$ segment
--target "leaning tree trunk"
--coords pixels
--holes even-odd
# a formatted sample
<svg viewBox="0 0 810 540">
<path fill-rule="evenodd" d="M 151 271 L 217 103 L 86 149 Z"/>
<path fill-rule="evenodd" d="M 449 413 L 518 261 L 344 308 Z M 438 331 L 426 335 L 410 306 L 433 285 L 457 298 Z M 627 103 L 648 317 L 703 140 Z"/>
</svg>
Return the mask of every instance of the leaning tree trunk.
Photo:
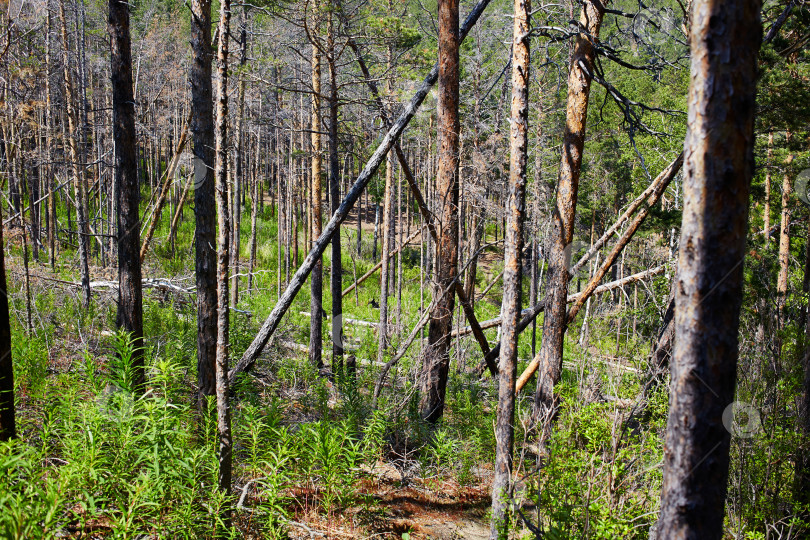
<svg viewBox="0 0 810 540">
<path fill-rule="evenodd" d="M 211 56 L 211 0 L 191 0 L 191 38 L 193 57 L 190 73 L 193 117 L 191 124 L 193 139 L 194 169 L 195 227 L 195 270 L 197 293 L 197 351 L 200 406 L 204 405 L 204 395 L 215 395 L 215 365 L 217 338 L 217 304 L 215 236 L 214 142 L 213 103 Z"/>
<path fill-rule="evenodd" d="M 722 420 L 734 398 L 738 352 L 739 311 L 741 306 L 750 181 L 753 173 L 754 121 L 757 59 L 761 35 L 759 0 L 694 0 L 691 16 L 691 67 L 688 120 L 684 155 L 683 212 L 675 302 L 675 345 L 672 358 L 669 411 L 665 449 L 661 506 L 658 528 L 659 538 L 687 538 L 718 539 L 722 537 L 729 464 L 730 433 Z"/>
<path fill-rule="evenodd" d="M 69 43 L 68 39 L 64 0 L 59 0 L 59 14 L 63 47 L 63 68 L 65 91 L 67 126 L 67 138 L 74 186 L 74 193 L 77 218 L 78 246 L 83 297 L 85 308 L 89 308 L 90 300 L 89 251 L 89 230 L 87 218 L 86 197 L 80 164 L 80 154 L 77 142 L 78 133 L 77 129 L 78 115 L 76 109 L 76 101 L 70 69 Z"/>
<path fill-rule="evenodd" d="M 438 62 L 419 86 L 413 96 L 404 106 L 400 115 L 390 128 L 359 173 L 358 177 L 326 225 L 320 237 L 314 239 L 312 248 L 301 266 L 295 273 L 289 284 L 268 316 L 252 342 L 229 375 L 230 381 L 234 380 L 237 374 L 250 369 L 267 343 L 307 278 L 326 249 L 332 237 L 346 218 L 376 172 L 395 141 L 399 138 L 413 118 L 439 76 L 439 67 Z M 459 44 L 464 39 L 489 4 L 491 0 L 480 0 L 469 12 L 459 32 Z"/>
<path fill-rule="evenodd" d="M 515 0 L 512 52 L 512 93 L 510 135 L 510 178 L 505 209 L 507 222 L 504 250 L 504 278 L 502 310 L 501 343 L 499 366 L 498 404 L 495 430 L 496 442 L 494 475 L 492 487 L 492 516 L 490 532 L 490 539 L 509 539 L 509 519 L 508 510 L 511 497 L 512 455 L 514 435 L 515 390 L 519 333 L 518 329 L 521 313 L 523 230 L 524 221 L 528 135 L 528 87 L 530 63 L 529 36 L 529 15 L 531 11 L 530 0 Z"/>
<path fill-rule="evenodd" d="M 230 0 L 221 0 L 218 32 L 220 36 L 216 61 L 218 76 L 215 140 L 215 150 L 216 154 L 215 169 L 216 183 L 215 194 L 218 213 L 217 250 L 217 332 L 215 378 L 216 385 L 218 451 L 219 470 L 218 477 L 218 488 L 226 499 L 223 512 L 224 523 L 229 527 L 231 518 L 230 503 L 232 468 L 232 446 L 231 423 L 229 405 L 228 357 L 229 353 L 229 278 L 230 222 L 228 198 L 228 155 L 227 142 L 228 102 L 227 88 L 228 78 L 228 41 L 230 22 Z"/>
<path fill-rule="evenodd" d="M 109 0 L 108 30 L 110 34 L 113 113 L 113 133 L 115 153 L 115 177 L 117 200 L 118 280 L 119 284 L 117 326 L 130 334 L 134 348 L 132 358 L 136 385 L 142 392 L 145 378 L 143 342 L 142 276 L 140 250 L 139 190 L 137 172 L 135 113 L 133 93 L 129 4 L 121 0 Z"/>
<path fill-rule="evenodd" d="M 428 334 L 428 347 L 424 356 L 421 377 L 420 415 L 426 422 L 435 423 L 440 419 L 443 413 L 450 357 L 449 352 L 451 340 L 452 316 L 455 305 L 455 291 L 452 285 L 457 276 L 458 248 L 459 149 L 460 129 L 458 110 L 459 90 L 459 9 L 458 0 L 438 0 L 439 35 L 438 40 L 439 72 L 438 77 L 438 170 L 436 179 L 437 189 L 436 199 L 440 201 L 438 241 L 436 245 L 436 281 L 438 298 L 431 313 Z"/>
<path fill-rule="evenodd" d="M 577 195 L 583 153 L 591 78 L 595 65 L 595 50 L 593 40 L 598 39 L 604 12 L 604 4 L 596 0 L 587 0 L 582 9 L 580 24 L 585 31 L 577 36 L 571 61 L 568 82 L 568 95 L 565 130 L 562 148 L 562 156 L 558 181 L 556 206 L 553 213 L 545 314 L 541 347 L 536 359 L 540 365 L 534 408 L 535 419 L 544 426 L 542 440 L 546 439 L 551 418 L 555 411 L 554 385 L 561 379 L 564 335 L 567 327 L 566 300 L 568 291 L 570 247 L 573 237 Z"/>
<path fill-rule="evenodd" d="M 311 240 L 321 236 L 322 226 L 322 169 L 320 123 L 321 63 L 320 53 L 317 45 L 312 43 L 312 84 L 313 88 L 311 118 L 311 142 L 312 148 L 311 179 Z M 323 366 L 322 355 L 322 316 L 323 265 L 322 258 L 318 257 L 311 275 L 311 307 L 310 311 L 313 315 L 310 320 L 310 331 L 309 360 L 313 367 L 317 370 Z M 313 18 L 317 29 L 318 16 Z M 316 13 L 319 7 L 316 3 L 314 7 Z"/>
</svg>

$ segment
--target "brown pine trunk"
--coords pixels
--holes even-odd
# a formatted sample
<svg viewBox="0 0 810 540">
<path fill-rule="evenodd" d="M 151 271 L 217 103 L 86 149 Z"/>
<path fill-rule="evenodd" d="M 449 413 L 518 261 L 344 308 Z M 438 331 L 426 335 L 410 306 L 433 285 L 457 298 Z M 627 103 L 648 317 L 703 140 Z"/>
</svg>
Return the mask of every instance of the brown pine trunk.
<svg viewBox="0 0 810 540">
<path fill-rule="evenodd" d="M 664 458 L 663 483 L 657 537 L 718 539 L 722 537 L 729 464 L 730 434 L 723 417 L 734 398 L 737 371 L 739 314 L 741 303 L 750 182 L 753 174 L 754 121 L 757 59 L 761 35 L 760 2 L 736 0 L 694 0 L 691 16 L 691 65 L 688 119 L 684 158 L 683 212 L 675 302 L 675 344 L 671 368 L 670 402 Z"/>
<path fill-rule="evenodd" d="M 322 194 L 322 169 L 320 123 L 321 63 L 321 56 L 317 46 L 312 44 L 312 85 L 313 89 L 311 119 L 311 141 L 312 151 L 311 174 L 311 215 L 312 239 L 320 237 L 322 229 L 322 212 L 321 208 Z M 322 257 L 317 258 L 311 276 L 311 307 L 310 311 L 313 315 L 310 319 L 310 331 L 309 360 L 314 369 L 318 370 L 323 366 L 322 357 L 322 315 L 323 264 Z M 317 29 L 319 17 L 315 16 L 313 26 Z M 317 1 L 314 6 L 316 13 L 319 8 Z"/>
<path fill-rule="evenodd" d="M 116 211 L 117 217 L 118 279 L 119 284 L 117 326 L 130 334 L 134 349 L 132 359 L 135 372 L 135 384 L 142 389 L 145 383 L 145 373 L 143 351 L 142 275 L 140 252 L 140 237 L 139 194 L 137 172 L 135 116 L 133 89 L 130 30 L 129 4 L 121 0 L 109 0 L 108 30 L 110 34 L 113 113 L 113 133 L 115 152 L 115 178 L 117 198 Z"/>
<path fill-rule="evenodd" d="M 530 0 L 515 0 L 512 52 L 512 93 L 510 135 L 510 175 L 505 210 L 507 221 L 504 251 L 504 281 L 502 311 L 501 342 L 499 365 L 498 405 L 495 429 L 496 440 L 494 474 L 492 486 L 492 516 L 490 532 L 490 539 L 509 539 L 509 505 L 511 497 L 512 455 L 514 434 L 515 391 L 522 284 L 523 223 L 524 219 L 528 136 L 528 89 L 530 62 L 529 29 Z"/>
<path fill-rule="evenodd" d="M 457 276 L 458 248 L 459 149 L 460 127 L 458 111 L 459 95 L 459 11 L 458 0 L 438 0 L 438 22 L 439 26 L 438 47 L 439 64 L 438 83 L 438 123 L 439 141 L 437 183 L 437 199 L 440 205 L 438 213 L 440 224 L 436 249 L 436 280 L 438 298 L 431 314 L 428 332 L 428 348 L 424 356 L 421 377 L 420 412 L 422 419 L 430 423 L 436 423 L 443 413 L 450 358 L 449 354 L 452 325 L 452 317 L 455 305 L 455 291 L 452 285 Z"/>
<path fill-rule="evenodd" d="M 226 527 L 230 527 L 230 503 L 232 468 L 232 442 L 229 397 L 228 365 L 229 361 L 229 278 L 230 221 L 228 199 L 228 151 L 227 147 L 228 97 L 227 93 L 228 73 L 228 50 L 230 19 L 230 0 L 221 0 L 219 16 L 217 66 L 218 77 L 215 140 L 216 159 L 215 164 L 216 187 L 215 192 L 218 215 L 217 246 L 217 308 L 216 365 L 215 370 L 217 413 L 218 455 L 219 466 L 218 477 L 218 488 L 226 498 L 224 506 L 223 516 Z"/>
<path fill-rule="evenodd" d="M 191 0 L 191 38 L 193 58 L 190 74 L 191 83 L 192 115 L 191 127 L 193 143 L 194 165 L 195 231 L 195 269 L 197 292 L 197 342 L 198 380 L 201 406 L 204 402 L 202 396 L 216 394 L 215 366 L 217 339 L 217 295 L 215 237 L 215 206 L 213 97 L 211 63 L 211 9 L 210 0 Z"/>
<path fill-rule="evenodd" d="M 605 8 L 603 4 L 595 0 L 587 0 L 582 9 L 580 24 L 587 34 L 582 33 L 577 36 L 570 65 L 568 81 L 568 99 L 556 204 L 552 217 L 551 246 L 549 256 L 548 288 L 541 347 L 536 359 L 540 365 L 534 408 L 535 420 L 544 426 L 543 441 L 548 436 L 551 418 L 555 410 L 554 385 L 561 379 L 564 335 L 567 327 L 566 314 L 566 301 L 569 277 L 568 270 L 570 264 L 566 252 L 573 239 L 577 195 L 585 138 L 588 102 L 595 59 L 594 40 L 598 38 Z"/>
</svg>

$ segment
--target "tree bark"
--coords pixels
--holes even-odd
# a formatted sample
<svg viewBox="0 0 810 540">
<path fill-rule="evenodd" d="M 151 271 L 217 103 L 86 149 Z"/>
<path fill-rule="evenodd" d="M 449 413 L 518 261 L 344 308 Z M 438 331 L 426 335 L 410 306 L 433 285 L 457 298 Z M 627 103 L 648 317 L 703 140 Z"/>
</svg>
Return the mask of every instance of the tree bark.
<svg viewBox="0 0 810 540">
<path fill-rule="evenodd" d="M 452 317 L 455 304 L 455 292 L 451 285 L 457 276 L 458 250 L 459 149 L 460 127 L 458 111 L 459 89 L 459 9 L 458 0 L 438 0 L 438 54 L 439 58 L 437 123 L 439 134 L 437 185 L 436 198 L 440 201 L 438 241 L 436 245 L 436 282 L 441 295 L 432 310 L 428 333 L 428 348 L 423 358 L 420 386 L 421 393 L 419 408 L 422 419 L 435 425 L 443 413 L 449 363 L 450 335 L 452 327 Z"/>
<path fill-rule="evenodd" d="M 108 30 L 110 34 L 113 113 L 113 131 L 115 154 L 115 178 L 117 199 L 118 299 L 117 326 L 129 334 L 133 345 L 132 360 L 136 387 L 143 391 L 146 380 L 144 361 L 142 285 L 139 202 L 140 196 L 137 173 L 136 138 L 132 72 L 129 4 L 121 0 L 109 0 Z"/>
<path fill-rule="evenodd" d="M 605 7 L 599 0 L 587 0 L 582 9 L 580 23 L 583 32 L 576 37 L 568 78 L 568 95 L 565 130 L 562 148 L 562 156 L 558 181 L 556 206 L 552 218 L 551 248 L 549 255 L 548 288 L 541 347 L 537 357 L 541 370 L 537 382 L 534 410 L 535 420 L 548 428 L 556 406 L 554 396 L 554 385 L 559 381 L 562 370 L 564 336 L 566 329 L 566 299 L 568 291 L 570 256 L 570 247 L 573 237 L 577 196 L 585 137 L 588 104 L 592 74 L 595 64 L 594 40 L 598 40 Z M 548 431 L 544 429 L 542 440 L 546 438 Z"/>
<path fill-rule="evenodd" d="M 204 406 L 203 395 L 215 395 L 217 328 L 217 299 L 215 233 L 214 141 L 211 32 L 211 0 L 191 0 L 191 40 L 193 57 L 190 74 L 192 107 L 191 129 L 192 133 L 194 162 L 195 236 L 195 270 L 197 293 L 197 351 L 200 404 Z"/>
<path fill-rule="evenodd" d="M 529 19 L 531 11 L 531 0 L 515 0 L 512 51 L 512 92 L 510 134 L 510 175 L 505 210 L 507 218 L 504 252 L 504 282 L 502 312 L 503 319 L 499 367 L 498 403 L 495 430 L 496 443 L 494 473 L 492 488 L 492 514 L 490 536 L 492 540 L 509 539 L 509 504 L 512 494 L 512 455 L 514 436 L 515 388 L 522 289 L 523 224 L 525 215 L 525 202 L 528 135 L 528 89 L 530 65 Z"/>
<path fill-rule="evenodd" d="M 226 527 L 230 527 L 231 514 L 229 498 L 231 494 L 232 460 L 232 441 L 229 396 L 228 365 L 229 361 L 229 280 L 230 220 L 228 198 L 228 150 L 227 145 L 228 123 L 228 45 L 230 32 L 231 0 L 220 0 L 218 53 L 216 62 L 218 71 L 215 146 L 216 157 L 215 166 L 216 185 L 215 194 L 218 214 L 217 249 L 217 330 L 215 375 L 216 386 L 218 451 L 219 470 L 218 479 L 218 488 L 226 498 L 223 512 L 223 516 Z"/>
<path fill-rule="evenodd" d="M 330 9 L 328 21 L 328 64 L 330 83 L 329 112 L 329 169 L 330 213 L 334 214 L 338 209 L 340 201 L 340 165 L 338 153 L 338 105 L 337 54 L 335 43 L 334 14 Z M 342 300 L 342 262 L 340 226 L 331 238 L 331 261 L 330 278 L 332 322 L 331 326 L 332 354 L 332 368 L 334 373 L 342 373 L 343 363 L 343 330 L 342 319 L 343 315 Z"/>
<path fill-rule="evenodd" d="M 694 0 L 691 18 L 691 65 L 688 118 L 684 157 L 683 212 L 676 291 L 675 340 L 670 387 L 670 402 L 664 458 L 663 482 L 658 530 L 659 538 L 687 538 L 718 539 L 722 536 L 729 464 L 730 433 L 723 424 L 723 413 L 734 399 L 738 350 L 739 311 L 741 303 L 750 182 L 753 174 L 754 123 L 757 58 L 762 33 L 759 1 L 725 0 Z"/>
<path fill-rule="evenodd" d="M 312 239 L 320 236 L 322 232 L 322 162 L 321 152 L 322 148 L 320 130 L 321 55 L 317 44 L 312 43 L 312 80 L 311 141 L 312 151 L 311 174 L 311 217 Z M 319 256 L 312 271 L 311 280 L 311 312 L 317 316 L 311 317 L 310 322 L 309 360 L 315 370 L 319 370 L 323 366 L 322 355 L 322 314 L 323 266 L 322 257 Z M 318 11 L 321 5 L 316 1 L 312 7 L 316 14 L 313 18 L 316 36 L 319 20 Z"/>
</svg>

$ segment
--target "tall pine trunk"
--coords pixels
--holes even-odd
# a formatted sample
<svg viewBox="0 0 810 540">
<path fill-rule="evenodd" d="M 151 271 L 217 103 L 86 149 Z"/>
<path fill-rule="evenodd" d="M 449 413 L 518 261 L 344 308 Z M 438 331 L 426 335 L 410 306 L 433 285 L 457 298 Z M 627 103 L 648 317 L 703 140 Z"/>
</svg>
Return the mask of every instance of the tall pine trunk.
<svg viewBox="0 0 810 540">
<path fill-rule="evenodd" d="M 140 253 L 140 239 L 139 194 L 137 170 L 135 117 L 132 72 L 129 4 L 121 0 L 109 0 L 108 30 L 110 34 L 113 113 L 113 133 L 115 153 L 115 177 L 117 201 L 118 280 L 119 284 L 117 326 L 130 334 L 134 349 L 132 357 L 136 383 L 142 389 L 145 381 L 143 342 L 142 275 Z"/>
<path fill-rule="evenodd" d="M 492 487 L 492 516 L 490 534 L 491 539 L 509 539 L 509 521 L 508 508 L 511 497 L 512 455 L 514 435 L 515 390 L 518 347 L 518 327 L 521 313 L 523 230 L 525 203 L 528 133 L 528 89 L 530 62 L 529 37 L 529 15 L 531 11 L 530 0 L 515 0 L 512 52 L 512 93 L 510 135 L 510 175 L 505 209 L 507 224 L 505 232 L 501 346 L 499 360 L 498 404 L 495 430 L 496 442 L 494 475 Z"/>
<path fill-rule="evenodd" d="M 458 209 L 459 187 L 459 150 L 460 128 L 458 111 L 459 89 L 459 0 L 438 0 L 438 22 L 439 26 L 438 49 L 439 62 L 438 79 L 438 170 L 436 180 L 436 200 L 440 201 L 438 212 L 440 228 L 435 248 L 436 268 L 437 299 L 431 313 L 428 334 L 428 347 L 423 360 L 421 379 L 420 415 L 426 422 L 436 423 L 443 414 L 450 357 L 449 356 L 453 313 L 455 305 L 455 291 L 452 285 L 458 273 Z"/>
<path fill-rule="evenodd" d="M 312 230 L 310 238 L 314 240 L 321 235 L 322 225 L 322 166 L 320 124 L 321 63 L 321 56 L 317 45 L 312 43 L 312 85 L 313 89 L 311 119 L 311 139 L 312 151 L 311 174 L 311 224 Z M 318 257 L 311 275 L 311 305 L 309 357 L 311 365 L 317 370 L 323 366 L 322 355 L 322 314 L 323 266 L 322 257 Z M 315 32 L 317 35 L 319 5 L 316 1 L 313 8 L 316 13 L 314 19 Z"/>
<path fill-rule="evenodd" d="M 228 77 L 228 48 L 230 25 L 230 0 L 221 0 L 218 27 L 219 39 L 216 65 L 218 74 L 215 138 L 215 150 L 216 154 L 215 169 L 216 184 L 215 195 L 218 214 L 217 241 L 217 306 L 216 365 L 215 369 L 217 417 L 218 453 L 219 468 L 218 481 L 219 490 L 226 498 L 230 497 L 231 491 L 232 461 L 232 442 L 229 397 L 228 365 L 229 361 L 229 279 L 230 221 L 228 199 L 228 150 L 227 146 L 228 126 L 228 97 L 227 93 Z M 225 501 L 223 515 L 226 526 L 230 527 L 230 501 Z M 239 202 L 235 197 L 234 202 L 235 207 Z"/>
<path fill-rule="evenodd" d="M 329 174 L 330 208 L 332 215 L 336 212 L 340 202 L 340 166 L 338 152 L 338 96 L 337 63 L 335 43 L 334 15 L 330 9 L 328 23 L 328 64 L 330 84 L 329 111 Z M 343 351 L 342 300 L 342 271 L 340 226 L 333 236 L 331 242 L 331 268 L 330 281 L 332 308 L 332 367 L 334 373 L 342 373 Z"/>
<path fill-rule="evenodd" d="M 671 365 L 670 402 L 664 457 L 663 483 L 658 531 L 659 538 L 685 538 L 718 539 L 722 537 L 729 465 L 730 433 L 722 420 L 734 398 L 737 372 L 739 313 L 741 304 L 750 183 L 753 173 L 754 124 L 757 59 L 761 35 L 759 0 L 693 0 L 690 35 L 691 57 L 688 121 L 684 155 L 683 212 L 675 302 L 675 343 Z"/>
<path fill-rule="evenodd" d="M 215 395 L 215 364 L 217 340 L 217 304 L 215 234 L 214 139 L 212 73 L 211 60 L 211 0 L 191 0 L 191 40 L 193 56 L 190 74 L 191 85 L 192 113 L 191 129 L 193 137 L 194 171 L 195 231 L 195 269 L 197 293 L 197 341 L 198 381 L 201 407 L 203 403 L 203 395 Z"/>
<path fill-rule="evenodd" d="M 586 0 L 580 18 L 580 25 L 585 31 L 577 36 L 570 65 L 565 129 L 562 148 L 562 156 L 558 181 L 556 206 L 552 218 L 551 247 L 549 255 L 548 285 L 541 347 L 538 353 L 539 368 L 535 401 L 535 419 L 544 425 L 543 440 L 548 436 L 551 418 L 555 410 L 554 385 L 561 379 L 564 335 L 566 330 L 566 304 L 568 291 L 570 256 L 569 246 L 573 238 L 577 196 L 585 138 L 587 112 L 592 73 L 595 66 L 595 52 L 593 40 L 598 39 L 605 8 L 599 0 Z"/>
</svg>

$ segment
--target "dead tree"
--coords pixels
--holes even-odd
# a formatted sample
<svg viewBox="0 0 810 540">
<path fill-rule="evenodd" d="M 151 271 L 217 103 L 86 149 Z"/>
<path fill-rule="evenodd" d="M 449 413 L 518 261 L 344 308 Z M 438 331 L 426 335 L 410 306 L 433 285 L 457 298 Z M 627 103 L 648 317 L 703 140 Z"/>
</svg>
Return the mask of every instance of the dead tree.
<svg viewBox="0 0 810 540">
<path fill-rule="evenodd" d="M 254 339 L 239 361 L 230 372 L 229 376 L 231 383 L 238 373 L 250 369 L 264 348 L 318 260 L 327 248 L 332 237 L 346 218 L 397 139 L 400 137 L 438 79 L 439 67 L 437 63 L 418 88 L 408 103 L 405 104 L 399 118 L 392 123 L 390 128 L 364 166 L 356 180 L 323 230 L 320 236 L 314 242 L 311 250 L 291 279 L 289 284 L 268 316 Z M 480 0 L 469 13 L 459 32 L 459 44 L 464 39 L 489 4 L 490 0 Z"/>
<path fill-rule="evenodd" d="M 688 120 L 684 155 L 683 212 L 675 302 L 675 344 L 672 361 L 670 395 L 658 537 L 718 539 L 722 537 L 729 464 L 730 434 L 723 422 L 724 411 L 734 399 L 737 372 L 739 313 L 741 304 L 750 183 L 753 172 L 754 123 L 757 58 L 762 33 L 759 2 L 736 0 L 694 0 L 691 15 L 691 67 Z"/>
<path fill-rule="evenodd" d="M 499 365 L 498 405 L 495 429 L 496 442 L 494 475 L 492 487 L 492 516 L 490 532 L 490 539 L 509 539 L 509 501 L 511 497 L 512 455 L 514 435 L 515 389 L 519 333 L 518 328 L 521 316 L 522 279 L 523 225 L 526 210 L 525 201 L 528 136 L 528 116 L 529 100 L 528 89 L 530 62 L 529 19 L 531 8 L 530 0 L 515 0 L 512 51 L 512 92 L 510 134 L 510 174 L 505 210 L 507 217 L 504 251 L 504 281 L 502 311 L 501 342 Z"/>
<path fill-rule="evenodd" d="M 67 129 L 66 137 L 71 163 L 77 221 L 80 270 L 82 282 L 85 308 L 89 307 L 90 300 L 89 253 L 89 241 L 90 233 L 87 218 L 86 193 L 81 164 L 80 151 L 77 143 L 78 131 L 78 114 L 76 110 L 76 99 L 70 67 L 71 66 L 65 9 L 65 0 L 59 0 L 59 13 L 63 51 L 63 71 L 65 90 Z"/>
<path fill-rule="evenodd" d="M 4 259 L 4 250 L 0 248 L 0 440 L 8 440 L 16 436 L 15 406 L 14 397 L 14 376 L 11 349 L 11 330 L 10 325 L 6 275 Z M 3 229 L 0 225 L 0 245 L 2 245 Z"/>
<path fill-rule="evenodd" d="M 214 142 L 211 31 L 211 9 L 210 0 L 191 0 L 191 40 L 193 56 L 190 74 L 192 109 L 191 127 L 194 159 L 195 247 L 195 272 L 197 291 L 197 350 L 200 405 L 204 403 L 202 396 L 215 394 L 215 369 L 217 325 L 217 302 L 215 236 Z"/>
<path fill-rule="evenodd" d="M 141 267 L 140 242 L 139 190 L 137 171 L 135 114 L 133 91 L 131 51 L 129 4 L 120 0 L 109 0 L 108 30 L 110 34 L 113 114 L 113 131 L 115 154 L 115 191 L 117 195 L 118 287 L 117 326 L 130 334 L 134 349 L 132 357 L 136 386 L 142 390 L 145 380 L 143 340 L 142 275 Z"/>
<path fill-rule="evenodd" d="M 455 291 L 450 286 L 457 277 L 458 267 L 459 142 L 460 128 L 458 111 L 459 99 L 459 9 L 458 0 L 438 0 L 438 55 L 439 59 L 437 124 L 439 133 L 438 168 L 436 181 L 437 189 L 436 198 L 440 201 L 438 241 L 436 245 L 436 281 L 442 296 L 437 301 L 432 311 L 428 332 L 428 346 L 423 359 L 420 381 L 420 416 L 429 423 L 436 423 L 443 414 L 446 387 L 450 360 L 449 353 L 451 340 L 452 318 L 455 305 Z"/>
<path fill-rule="evenodd" d="M 215 142 L 216 159 L 215 164 L 216 187 L 215 194 L 218 214 L 217 250 L 217 332 L 215 376 L 216 388 L 218 449 L 219 470 L 218 475 L 218 489 L 228 499 L 231 493 L 232 459 L 232 442 L 229 397 L 228 367 L 229 359 L 229 276 L 230 220 L 228 198 L 228 96 L 227 92 L 228 80 L 228 47 L 231 15 L 230 0 L 221 0 L 218 31 L 219 36 L 217 58 L 217 96 Z M 223 514 L 225 525 L 230 527 L 230 503 L 226 499 Z"/>
<path fill-rule="evenodd" d="M 321 53 L 313 38 L 312 49 L 312 70 L 311 74 L 313 90 L 311 108 L 311 144 L 312 148 L 311 173 L 311 226 L 313 239 L 321 235 L 322 229 L 322 169 L 320 111 L 321 77 Z M 309 359 L 314 369 L 318 370 L 323 366 L 322 355 L 322 317 L 318 316 L 310 319 L 310 329 Z M 311 313 L 321 313 L 322 309 L 323 271 L 322 257 L 318 257 L 310 278 L 311 292 Z M 317 36 L 320 4 L 315 1 L 312 8 L 316 14 L 313 18 Z"/>
<path fill-rule="evenodd" d="M 559 380 L 562 370 L 563 341 L 567 325 L 566 302 L 569 278 L 568 270 L 571 244 L 573 237 L 577 195 L 584 146 L 589 95 L 595 60 L 594 40 L 598 38 L 605 7 L 599 0 L 585 0 L 580 17 L 581 33 L 577 35 L 569 69 L 566 123 L 562 147 L 562 156 L 558 181 L 556 205 L 552 215 L 551 247 L 549 255 L 548 288 L 541 346 L 538 356 L 540 371 L 538 378 L 534 409 L 535 419 L 546 426 L 555 409 L 554 386 Z"/>
</svg>

